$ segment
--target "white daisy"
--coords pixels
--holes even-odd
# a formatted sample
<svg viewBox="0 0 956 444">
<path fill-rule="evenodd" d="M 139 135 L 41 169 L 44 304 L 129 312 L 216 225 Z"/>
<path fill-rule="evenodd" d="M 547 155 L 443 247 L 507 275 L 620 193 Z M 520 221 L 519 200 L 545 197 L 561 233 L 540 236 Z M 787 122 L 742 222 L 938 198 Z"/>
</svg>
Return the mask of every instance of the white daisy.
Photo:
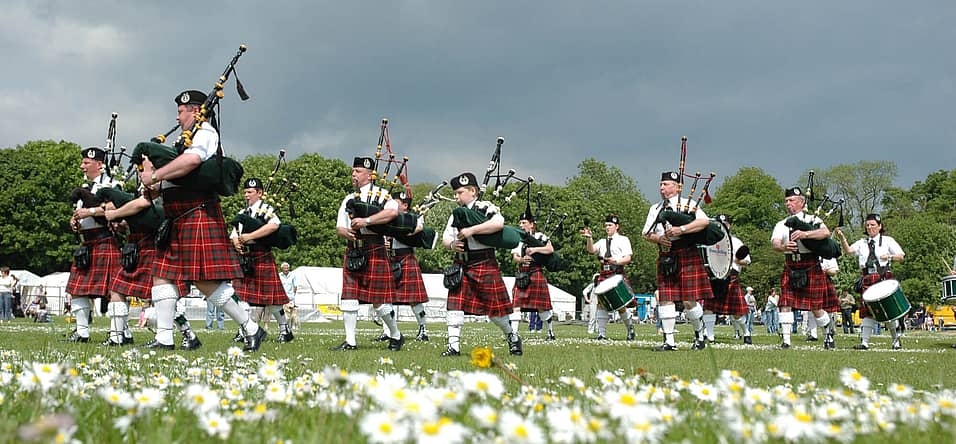
<svg viewBox="0 0 956 444">
<path fill-rule="evenodd" d="M 361 431 L 371 443 L 401 443 L 406 441 L 409 437 L 410 430 L 407 425 L 397 420 L 391 413 L 385 412 L 372 412 L 361 418 L 359 426 Z"/>
<path fill-rule="evenodd" d="M 464 442 L 466 429 L 463 426 L 446 417 L 442 417 L 437 420 L 422 421 L 417 427 L 417 433 L 414 438 L 420 444 L 456 444 Z"/>
<path fill-rule="evenodd" d="M 867 392 L 871 382 L 854 368 L 844 368 L 840 373 L 840 377 L 843 384 L 849 388 L 858 392 Z"/>
<path fill-rule="evenodd" d="M 482 397 L 500 398 L 504 391 L 504 387 L 501 381 L 496 375 L 485 372 L 470 372 L 468 373 L 463 373 L 460 378 L 463 388 L 466 392 L 478 395 Z"/>
<path fill-rule="evenodd" d="M 231 432 L 231 424 L 226 418 L 217 412 L 211 412 L 199 415 L 199 421 L 202 428 L 208 435 L 217 437 L 221 439 L 227 439 Z"/>
<path fill-rule="evenodd" d="M 506 443 L 545 443 L 545 436 L 541 428 L 533 422 L 511 411 L 507 411 L 502 414 L 499 422 L 497 431 Z"/>
<path fill-rule="evenodd" d="M 200 413 L 207 413 L 215 410 L 220 407 L 220 397 L 216 392 L 203 385 L 197 384 L 190 384 L 184 391 L 184 400 L 187 406 L 193 411 Z"/>
</svg>

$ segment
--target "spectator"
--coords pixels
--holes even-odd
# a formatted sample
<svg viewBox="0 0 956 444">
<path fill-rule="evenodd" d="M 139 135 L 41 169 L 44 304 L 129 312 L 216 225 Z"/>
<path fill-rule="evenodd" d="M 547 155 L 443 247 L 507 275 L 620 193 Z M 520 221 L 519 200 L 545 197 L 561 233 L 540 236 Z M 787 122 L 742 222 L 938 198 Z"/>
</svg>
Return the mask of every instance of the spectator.
<svg viewBox="0 0 956 444">
<path fill-rule="evenodd" d="M 0 322 L 9 321 L 13 319 L 13 291 L 18 283 L 18 279 L 10 273 L 9 267 L 4 266 L 0 268 Z"/>
<path fill-rule="evenodd" d="M 936 329 L 935 328 L 934 316 L 931 312 L 926 315 L 924 329 L 932 332 Z"/>
<path fill-rule="evenodd" d="M 853 314 L 857 308 L 855 297 L 850 293 L 848 289 L 844 289 L 840 299 L 840 306 L 842 318 L 842 322 L 844 334 L 853 334 L 854 332 Z"/>
<path fill-rule="evenodd" d="M 764 316 L 764 322 L 769 333 L 779 333 L 779 324 L 778 309 L 779 295 L 776 288 L 772 288 L 765 305 Z"/>
<path fill-rule="evenodd" d="M 222 309 L 211 302 L 207 300 L 207 307 L 205 321 L 206 329 L 211 331 L 218 323 L 218 330 L 224 330 L 224 313 Z"/>
</svg>

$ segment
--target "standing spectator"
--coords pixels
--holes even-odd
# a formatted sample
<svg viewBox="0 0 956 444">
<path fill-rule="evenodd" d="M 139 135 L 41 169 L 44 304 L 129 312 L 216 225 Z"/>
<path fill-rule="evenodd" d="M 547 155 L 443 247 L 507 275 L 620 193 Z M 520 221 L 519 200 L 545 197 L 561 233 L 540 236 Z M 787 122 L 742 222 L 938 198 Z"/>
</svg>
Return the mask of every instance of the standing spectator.
<svg viewBox="0 0 956 444">
<path fill-rule="evenodd" d="M 224 313 L 221 308 L 218 307 L 210 301 L 207 300 L 207 305 L 205 321 L 206 329 L 209 330 L 213 329 L 216 324 L 218 324 L 218 330 L 224 330 Z"/>
<path fill-rule="evenodd" d="M 748 333 L 753 331 L 753 326 L 754 316 L 756 309 L 756 300 L 753 294 L 753 288 L 749 286 L 746 289 L 746 294 L 744 295 L 745 303 L 747 304 L 748 312 L 746 320 L 746 328 L 745 337 L 750 335 Z"/>
<path fill-rule="evenodd" d="M 597 330 L 597 324 L 596 317 L 598 300 L 597 302 L 597 295 L 592 292 L 595 286 L 595 282 L 600 273 L 595 273 L 587 287 L 582 290 L 582 294 L 584 298 L 584 302 L 588 305 L 588 334 L 594 334 Z"/>
<path fill-rule="evenodd" d="M 848 289 L 844 289 L 840 299 L 840 306 L 842 318 L 842 322 L 844 334 L 854 334 L 854 325 L 852 317 L 854 312 L 856 311 L 856 301 L 854 296 L 850 293 Z"/>
<path fill-rule="evenodd" d="M 0 268 L 0 322 L 12 320 L 13 316 L 12 308 L 13 306 L 13 290 L 18 283 L 18 279 L 10 273 L 9 267 L 4 266 Z"/>
<path fill-rule="evenodd" d="M 778 311 L 779 295 L 776 288 L 772 288 L 770 293 L 767 298 L 764 312 L 765 320 L 765 324 L 769 333 L 779 333 L 779 324 Z"/>
</svg>

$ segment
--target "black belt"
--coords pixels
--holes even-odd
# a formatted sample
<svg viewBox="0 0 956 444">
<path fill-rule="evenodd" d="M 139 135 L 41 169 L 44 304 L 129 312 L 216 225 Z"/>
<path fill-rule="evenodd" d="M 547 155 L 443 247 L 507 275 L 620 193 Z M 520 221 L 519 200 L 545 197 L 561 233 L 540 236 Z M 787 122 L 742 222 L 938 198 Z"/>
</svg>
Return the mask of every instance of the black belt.
<svg viewBox="0 0 956 444">
<path fill-rule="evenodd" d="M 215 193 L 204 191 L 196 191 L 187 189 L 180 187 L 175 187 L 171 188 L 166 188 L 162 190 L 162 196 L 165 201 L 177 201 L 200 200 L 213 201 L 218 200 Z"/>
<path fill-rule="evenodd" d="M 414 248 L 400 248 L 398 249 L 393 249 L 392 252 L 392 256 L 395 257 L 405 256 L 409 255 L 414 254 Z"/>
<path fill-rule="evenodd" d="M 249 252 L 266 252 L 271 251 L 272 247 L 267 246 L 262 244 L 254 243 L 250 244 L 247 244 L 246 247 L 247 248 Z"/>
<path fill-rule="evenodd" d="M 623 274 L 623 269 L 624 267 L 620 265 L 602 265 L 601 267 L 601 271 L 611 271 L 618 272 L 622 274 Z"/>
<path fill-rule="evenodd" d="M 786 260 L 793 262 L 797 262 L 802 260 L 807 259 L 815 258 L 819 260 L 819 256 L 813 253 L 809 252 L 807 253 L 789 253 L 785 255 Z"/>
<path fill-rule="evenodd" d="M 107 238 L 112 236 L 112 233 L 108 230 L 104 228 L 98 228 L 94 229 L 86 230 L 79 232 L 83 237 L 83 241 L 90 241 L 102 239 Z"/>
<path fill-rule="evenodd" d="M 455 258 L 467 264 L 473 264 L 482 261 L 495 258 L 495 249 L 483 249 L 478 250 L 455 253 Z"/>
<path fill-rule="evenodd" d="M 349 248 L 360 249 L 375 245 L 384 245 L 384 239 L 380 236 L 369 236 L 367 237 L 359 236 L 354 240 L 349 240 L 347 244 Z"/>
</svg>

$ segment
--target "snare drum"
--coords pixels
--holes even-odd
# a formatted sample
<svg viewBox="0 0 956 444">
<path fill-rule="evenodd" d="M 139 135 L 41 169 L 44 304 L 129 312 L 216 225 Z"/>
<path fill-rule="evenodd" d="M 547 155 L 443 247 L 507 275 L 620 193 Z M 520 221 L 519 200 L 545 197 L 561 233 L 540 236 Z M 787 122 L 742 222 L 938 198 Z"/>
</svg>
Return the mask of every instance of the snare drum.
<svg viewBox="0 0 956 444">
<path fill-rule="evenodd" d="M 711 280 L 722 280 L 727 278 L 731 273 L 733 261 L 733 247 L 732 238 L 729 231 L 723 223 L 718 223 L 720 229 L 724 234 L 723 238 L 715 244 L 707 246 L 700 246 L 701 250 L 701 255 L 706 269 Z"/>
<path fill-rule="evenodd" d="M 956 275 L 952 275 L 950 276 L 945 276 L 942 280 L 942 296 L 941 300 L 943 304 L 951 304 L 956 303 Z"/>
<path fill-rule="evenodd" d="M 869 287 L 863 294 L 863 300 L 872 314 L 875 320 L 882 322 L 892 321 L 901 318 L 907 314 L 911 307 L 910 304 L 904 296 L 900 284 L 897 280 L 889 279 L 877 283 Z"/>
<path fill-rule="evenodd" d="M 615 274 L 601 282 L 595 287 L 594 292 L 598 297 L 603 306 L 609 311 L 615 311 L 623 307 L 635 305 L 636 301 L 622 275 Z"/>
</svg>

